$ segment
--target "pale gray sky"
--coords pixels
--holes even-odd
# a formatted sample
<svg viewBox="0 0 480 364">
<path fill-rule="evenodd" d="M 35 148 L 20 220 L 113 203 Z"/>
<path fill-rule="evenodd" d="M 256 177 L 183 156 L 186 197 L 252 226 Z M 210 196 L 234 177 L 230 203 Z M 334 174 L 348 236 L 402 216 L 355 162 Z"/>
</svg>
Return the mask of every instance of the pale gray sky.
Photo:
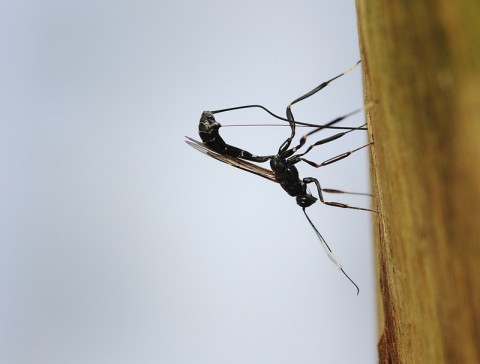
<svg viewBox="0 0 480 364">
<path fill-rule="evenodd" d="M 287 103 L 355 63 L 359 58 L 354 1 L 163 1 L 24 1 L 4 1 L 1 6 L 0 113 L 1 204 L 0 211 L 0 363 L 29 363 L 371 363 L 376 362 L 376 327 L 370 214 L 315 204 L 307 211 L 361 291 L 360 296 L 329 259 L 295 201 L 276 184 L 209 159 L 184 144 L 184 134 L 196 138 L 200 112 L 258 102 L 282 115 Z M 321 123 L 362 106 L 361 72 L 360 67 L 309 100 L 294 106 L 296 119 Z M 301 165 L 301 175 L 319 178 L 324 187 L 369 191 L 367 151 L 320 170 Z M 287 128 L 230 128 L 222 131 L 226 140 L 259 154 L 273 154 L 289 133 Z M 320 161 L 366 143 L 366 133 L 360 132 L 312 151 L 310 159 Z M 260 111 L 220 114 L 221 123 L 252 123 L 272 120 Z M 345 197 L 342 201 L 368 206 L 368 199 Z M 345 122 L 350 126 L 364 123 L 359 114 Z M 312 142 L 328 133 L 310 137 Z"/>
</svg>

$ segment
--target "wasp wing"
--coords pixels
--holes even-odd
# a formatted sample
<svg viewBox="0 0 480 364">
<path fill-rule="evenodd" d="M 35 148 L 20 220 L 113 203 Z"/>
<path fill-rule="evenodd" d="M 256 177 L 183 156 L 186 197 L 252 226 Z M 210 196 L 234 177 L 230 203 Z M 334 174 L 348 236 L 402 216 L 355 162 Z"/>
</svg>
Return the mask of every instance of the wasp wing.
<svg viewBox="0 0 480 364">
<path fill-rule="evenodd" d="M 196 140 L 189 137 L 185 137 L 189 140 L 185 141 L 187 144 L 199 151 L 211 157 L 229 165 L 257 175 L 267 179 L 274 182 L 278 183 L 278 182 L 273 171 L 259 166 L 257 165 L 229 155 L 224 155 L 208 148 L 207 146 L 200 142 Z"/>
</svg>

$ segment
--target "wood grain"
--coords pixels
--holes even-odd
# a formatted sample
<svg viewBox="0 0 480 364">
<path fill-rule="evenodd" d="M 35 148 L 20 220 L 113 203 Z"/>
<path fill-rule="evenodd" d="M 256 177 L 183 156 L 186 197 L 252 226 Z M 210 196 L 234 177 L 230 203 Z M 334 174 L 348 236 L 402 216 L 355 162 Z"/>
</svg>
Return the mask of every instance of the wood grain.
<svg viewBox="0 0 480 364">
<path fill-rule="evenodd" d="M 375 101 L 375 105 L 367 110 L 370 136 L 374 142 L 372 149 L 372 180 L 378 214 L 376 221 L 376 246 L 380 327 L 379 355 L 381 363 L 480 363 L 480 1 L 476 0 L 414 0 L 399 1 L 357 0 L 357 7 L 366 103 Z"/>
</svg>

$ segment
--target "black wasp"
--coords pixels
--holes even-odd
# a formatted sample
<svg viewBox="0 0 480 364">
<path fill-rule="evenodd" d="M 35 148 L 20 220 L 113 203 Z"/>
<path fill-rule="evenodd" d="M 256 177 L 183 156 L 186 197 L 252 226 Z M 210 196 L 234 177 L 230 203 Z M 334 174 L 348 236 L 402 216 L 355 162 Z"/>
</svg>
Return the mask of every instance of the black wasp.
<svg viewBox="0 0 480 364">
<path fill-rule="evenodd" d="M 335 127 L 334 125 L 360 110 L 355 111 L 337 118 L 324 125 L 306 123 L 295 121 L 291 108 L 295 104 L 313 95 L 324 88 L 331 82 L 349 72 L 358 65 L 359 61 L 353 67 L 323 83 L 304 95 L 291 102 L 286 109 L 286 119 L 276 115 L 261 105 L 249 105 L 220 110 L 203 112 L 199 124 L 199 132 L 202 142 L 187 137 L 186 142 L 195 149 L 227 164 L 255 174 L 280 184 L 289 195 L 296 198 L 296 202 L 303 210 L 304 214 L 320 240 L 326 248 L 330 258 L 334 261 L 342 272 L 356 288 L 358 295 L 359 289 L 355 282 L 347 275 L 325 240 L 311 220 L 305 210 L 319 199 L 321 203 L 331 206 L 369 211 L 370 209 L 351 206 L 343 203 L 324 200 L 322 192 L 333 193 L 352 193 L 339 190 L 322 188 L 318 180 L 312 177 L 300 179 L 298 171 L 295 165 L 301 161 L 317 168 L 336 162 L 369 145 L 370 143 L 353 150 L 338 155 L 319 164 L 304 158 L 307 153 L 315 147 L 335 140 L 354 130 L 365 130 L 365 124 L 355 128 L 345 127 Z M 227 144 L 219 134 L 221 124 L 216 121 L 214 115 L 223 112 L 247 108 L 260 108 L 277 118 L 288 122 L 292 133 L 280 146 L 276 155 L 261 156 L 255 155 L 243 149 Z M 348 130 L 320 140 L 312 144 L 302 153 L 296 152 L 304 146 L 309 136 L 327 128 L 348 129 Z M 302 137 L 296 146 L 290 147 L 295 136 L 296 125 L 315 127 L 312 131 Z M 313 183 L 318 193 L 318 199 L 311 194 L 307 186 Z M 269 161 L 271 170 L 250 162 L 261 163 Z"/>
</svg>

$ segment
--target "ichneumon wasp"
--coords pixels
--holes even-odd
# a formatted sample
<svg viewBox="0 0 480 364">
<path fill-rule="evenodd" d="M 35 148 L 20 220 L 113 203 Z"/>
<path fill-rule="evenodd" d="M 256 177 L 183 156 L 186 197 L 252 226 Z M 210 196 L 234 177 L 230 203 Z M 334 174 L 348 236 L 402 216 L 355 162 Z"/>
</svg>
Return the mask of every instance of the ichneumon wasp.
<svg viewBox="0 0 480 364">
<path fill-rule="evenodd" d="M 187 137 L 186 141 L 190 146 L 207 155 L 222 162 L 260 176 L 277 183 L 291 196 L 296 198 L 296 202 L 302 209 L 307 219 L 321 242 L 325 247 L 328 254 L 349 281 L 356 287 L 358 296 L 359 287 L 347 274 L 327 243 L 306 212 L 306 208 L 312 205 L 318 200 L 324 204 L 337 207 L 368 211 L 374 211 L 370 209 L 352 206 L 343 203 L 325 200 L 322 192 L 331 193 L 338 193 L 359 194 L 335 189 L 322 188 L 319 181 L 311 176 L 300 179 L 295 163 L 304 162 L 316 168 L 328 165 L 343 159 L 355 152 L 370 145 L 369 143 L 353 150 L 338 155 L 318 164 L 303 157 L 315 147 L 335 140 L 355 130 L 365 130 L 365 124 L 358 127 L 339 127 L 334 125 L 361 110 L 357 110 L 339 117 L 323 125 L 300 122 L 295 120 L 291 108 L 295 104 L 313 95 L 323 89 L 330 83 L 354 69 L 360 62 L 359 60 L 355 65 L 342 73 L 322 83 L 314 89 L 291 102 L 286 109 L 286 118 L 282 118 L 260 105 L 248 105 L 213 111 L 206 111 L 202 113 L 199 125 L 199 134 L 202 142 Z M 263 156 L 255 155 L 245 150 L 226 143 L 218 132 L 222 125 L 216 121 L 214 115 L 223 112 L 247 108 L 259 108 L 267 112 L 274 117 L 288 122 L 292 133 L 280 146 L 277 154 Z M 327 128 L 348 130 L 320 140 L 312 144 L 303 153 L 297 153 L 305 144 L 309 136 Z M 296 134 L 296 125 L 313 127 L 313 130 L 301 137 L 297 145 L 290 147 Z M 312 195 L 308 188 L 309 183 L 316 187 L 318 198 Z M 269 161 L 271 170 L 250 162 L 262 163 Z"/>
</svg>

